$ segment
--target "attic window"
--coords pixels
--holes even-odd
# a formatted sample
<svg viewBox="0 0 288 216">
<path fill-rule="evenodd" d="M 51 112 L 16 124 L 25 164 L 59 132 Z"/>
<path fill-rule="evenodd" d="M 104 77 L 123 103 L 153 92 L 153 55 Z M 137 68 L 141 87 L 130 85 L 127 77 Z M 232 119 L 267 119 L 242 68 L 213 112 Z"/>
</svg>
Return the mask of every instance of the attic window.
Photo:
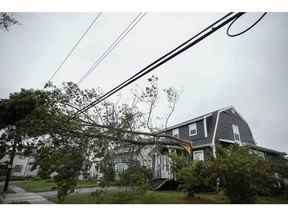
<svg viewBox="0 0 288 216">
<path fill-rule="evenodd" d="M 175 128 L 177 129 L 173 129 L 172 132 L 172 136 L 179 137 L 179 128 Z"/>
<path fill-rule="evenodd" d="M 233 124 L 232 127 L 234 138 L 235 142 L 237 143 L 241 143 L 240 136 L 239 127 L 238 126 Z"/>
<path fill-rule="evenodd" d="M 189 126 L 189 136 L 192 136 L 197 135 L 197 124 L 195 123 L 191 124 Z"/>
</svg>

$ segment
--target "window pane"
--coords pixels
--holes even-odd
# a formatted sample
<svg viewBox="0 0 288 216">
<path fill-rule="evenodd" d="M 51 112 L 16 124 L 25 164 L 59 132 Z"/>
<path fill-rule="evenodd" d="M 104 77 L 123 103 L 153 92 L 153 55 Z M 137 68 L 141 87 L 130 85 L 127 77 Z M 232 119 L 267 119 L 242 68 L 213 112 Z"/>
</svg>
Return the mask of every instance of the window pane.
<svg viewBox="0 0 288 216">
<path fill-rule="evenodd" d="M 194 124 L 190 124 L 189 127 L 189 136 L 192 136 L 197 135 L 197 127 L 196 123 L 192 123 Z"/>
</svg>

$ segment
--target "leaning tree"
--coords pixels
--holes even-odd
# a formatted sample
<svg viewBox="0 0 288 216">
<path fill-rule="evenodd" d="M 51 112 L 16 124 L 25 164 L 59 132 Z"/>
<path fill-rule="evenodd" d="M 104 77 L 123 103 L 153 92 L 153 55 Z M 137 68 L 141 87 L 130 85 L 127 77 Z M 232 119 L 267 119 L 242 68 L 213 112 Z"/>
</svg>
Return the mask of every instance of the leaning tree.
<svg viewBox="0 0 288 216">
<path fill-rule="evenodd" d="M 85 169 L 89 169 L 90 162 L 97 162 L 102 167 L 111 168 L 109 159 L 115 150 L 121 148 L 125 148 L 131 156 L 135 154 L 143 157 L 142 153 L 142 149 L 148 146 L 172 144 L 179 144 L 190 145 L 189 141 L 181 140 L 175 137 L 158 133 L 159 129 L 155 126 L 154 122 L 157 117 L 154 113 L 160 96 L 157 77 L 153 76 L 147 79 L 147 84 L 143 89 L 138 86 L 136 90 L 131 90 L 131 101 L 121 101 L 121 95 L 114 100 L 106 100 L 94 107 L 72 119 L 71 116 L 77 111 L 103 96 L 103 91 L 99 88 L 86 89 L 82 90 L 75 84 L 71 82 L 64 83 L 62 88 L 58 88 L 49 82 L 42 91 L 22 90 L 21 93 L 15 93 L 16 100 L 12 97 L 1 101 L 1 106 L 6 108 L 7 113 L 11 111 L 13 115 L 1 115 L 2 119 L 8 116 L 17 117 L 13 121 L 17 132 L 23 141 L 24 137 L 30 140 L 36 152 L 36 164 L 40 166 L 40 175 L 45 178 L 52 174 L 56 175 L 54 179 L 57 185 L 58 197 L 61 201 L 69 192 L 73 192 L 76 186 L 79 174 Z M 179 96 L 175 89 L 169 87 L 169 91 L 163 91 L 167 95 L 169 106 L 168 112 L 165 116 L 169 119 L 174 109 Z M 7 105 L 20 100 L 19 107 L 24 108 L 23 115 L 14 109 L 15 105 Z M 24 95 L 29 93 L 38 95 L 31 101 Z M 6 122 L 1 128 L 8 128 L 10 122 Z M 166 126 L 168 120 L 164 118 Z M 7 144 L 10 141 L 4 140 Z"/>
</svg>

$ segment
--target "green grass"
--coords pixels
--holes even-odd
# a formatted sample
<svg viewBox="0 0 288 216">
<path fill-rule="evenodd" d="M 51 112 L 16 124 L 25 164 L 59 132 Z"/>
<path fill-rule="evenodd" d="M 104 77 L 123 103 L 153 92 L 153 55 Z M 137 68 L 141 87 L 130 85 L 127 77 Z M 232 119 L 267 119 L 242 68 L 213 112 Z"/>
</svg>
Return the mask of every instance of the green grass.
<svg viewBox="0 0 288 216">
<path fill-rule="evenodd" d="M 276 196 L 270 197 L 272 196 L 266 197 L 261 196 L 257 198 L 257 203 L 260 204 L 288 204 L 288 199 L 282 196 Z"/>
<path fill-rule="evenodd" d="M 89 193 L 83 194 L 76 194 L 70 195 L 65 199 L 64 204 L 96 204 L 94 203 L 101 204 L 212 204 L 216 202 L 202 198 L 198 197 L 190 198 L 185 197 L 184 193 L 180 192 L 163 192 L 147 191 L 144 195 L 140 197 L 134 196 L 124 192 L 109 192 L 102 196 L 100 200 L 97 196 L 93 196 Z M 57 198 L 50 198 L 51 201 L 55 203 L 59 203 L 58 202 Z"/>
<path fill-rule="evenodd" d="M 54 182 L 45 180 L 31 180 L 29 181 L 19 181 L 12 183 L 15 184 L 17 186 L 22 188 L 28 192 L 44 192 L 54 190 L 56 190 L 56 185 Z M 77 185 L 77 188 L 92 187 L 96 187 L 97 185 L 96 181 L 84 180 L 83 181 L 79 181 Z"/>
<path fill-rule="evenodd" d="M 73 194 L 68 196 L 63 203 L 66 204 L 225 204 L 229 203 L 228 199 L 224 195 L 220 193 L 206 193 L 196 194 L 194 198 L 187 198 L 184 193 L 180 192 L 168 191 L 164 192 L 148 191 L 144 195 L 140 197 L 134 196 L 128 193 L 120 192 L 108 192 L 103 195 L 100 200 L 98 196 L 93 196 L 89 193 L 81 194 Z M 282 197 L 258 197 L 256 204 L 287 204 L 288 200 Z M 51 201 L 55 203 L 59 203 L 56 197 L 53 198 L 50 198 Z"/>
</svg>

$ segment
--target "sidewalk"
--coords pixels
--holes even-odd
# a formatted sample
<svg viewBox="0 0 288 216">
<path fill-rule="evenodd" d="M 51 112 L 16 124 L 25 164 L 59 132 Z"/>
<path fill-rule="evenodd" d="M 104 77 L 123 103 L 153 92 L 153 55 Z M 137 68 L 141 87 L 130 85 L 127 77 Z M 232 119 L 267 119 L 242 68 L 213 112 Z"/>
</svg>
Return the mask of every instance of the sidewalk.
<svg viewBox="0 0 288 216">
<path fill-rule="evenodd" d="M 28 203 L 26 202 L 33 204 L 54 204 L 46 198 L 55 197 L 57 196 L 57 191 L 37 192 L 38 193 L 27 192 L 23 189 L 14 185 L 11 185 L 10 188 L 16 193 L 12 193 L 6 194 L 4 200 L 4 204 L 13 203 Z M 81 188 L 75 189 L 75 193 L 89 193 L 93 192 L 97 190 L 101 190 L 104 188 L 98 187 L 91 187 L 87 188 Z M 112 191 L 120 191 L 124 190 L 124 188 L 118 187 L 110 187 L 105 189 L 105 190 Z"/>
<path fill-rule="evenodd" d="M 27 192 L 21 188 L 16 186 L 12 186 L 11 184 L 10 188 L 16 193 L 10 193 L 5 195 L 4 202 L 3 202 L 4 204 L 15 203 L 22 203 L 39 204 L 52 204 L 54 203 L 50 201 L 40 195 L 36 193 Z"/>
</svg>

